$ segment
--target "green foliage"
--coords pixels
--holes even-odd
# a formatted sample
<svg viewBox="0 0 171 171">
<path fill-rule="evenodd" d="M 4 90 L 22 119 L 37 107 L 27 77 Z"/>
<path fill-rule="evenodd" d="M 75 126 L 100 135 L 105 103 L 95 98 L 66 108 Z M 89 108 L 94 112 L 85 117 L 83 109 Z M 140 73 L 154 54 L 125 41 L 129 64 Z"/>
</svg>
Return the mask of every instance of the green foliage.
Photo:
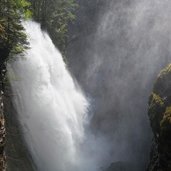
<svg viewBox="0 0 171 171">
<path fill-rule="evenodd" d="M 19 53 L 23 52 L 23 51 L 27 46 L 26 36 L 24 32 L 24 29 L 21 23 L 21 20 L 24 19 L 31 17 L 30 6 L 30 2 L 29 2 L 25 0 L 1 0 L 0 3 L 0 47 L 1 63 L 7 59 L 8 56 L 9 58 L 9 54 Z M 3 61 L 2 59 L 3 57 Z"/>
<path fill-rule="evenodd" d="M 32 17 L 32 13 L 30 9 L 31 3 L 26 0 L 16 0 L 17 7 L 20 11 L 20 15 L 21 13 L 25 19 L 28 19 Z"/>
<path fill-rule="evenodd" d="M 163 106 L 164 104 L 164 102 L 162 98 L 158 95 L 154 93 L 152 93 L 151 97 L 152 95 L 151 99 L 152 103 L 158 104 L 159 106 Z"/>
<path fill-rule="evenodd" d="M 160 123 L 161 128 L 164 129 L 166 127 L 171 127 L 171 106 L 167 107 L 165 112 L 163 118 Z"/>
<path fill-rule="evenodd" d="M 160 128 L 160 122 L 163 116 L 164 110 L 165 112 L 165 107 L 164 100 L 157 94 L 153 92 L 150 97 L 149 102 L 149 108 L 148 112 L 151 123 L 151 125 L 154 133 L 155 132 L 159 132 Z"/>
<path fill-rule="evenodd" d="M 169 73 L 171 72 L 171 65 L 170 63 L 167 67 L 162 70 L 161 71 L 158 76 L 158 78 L 162 78 L 163 77 Z"/>
<path fill-rule="evenodd" d="M 30 0 L 31 3 L 32 1 L 32 6 L 34 14 L 34 19 L 41 23 L 42 27 L 43 28 L 48 31 L 51 37 L 54 42 L 63 53 L 65 51 L 67 38 L 68 26 L 69 22 L 72 22 L 75 18 L 74 12 L 78 5 L 76 4 L 75 0 Z"/>
</svg>

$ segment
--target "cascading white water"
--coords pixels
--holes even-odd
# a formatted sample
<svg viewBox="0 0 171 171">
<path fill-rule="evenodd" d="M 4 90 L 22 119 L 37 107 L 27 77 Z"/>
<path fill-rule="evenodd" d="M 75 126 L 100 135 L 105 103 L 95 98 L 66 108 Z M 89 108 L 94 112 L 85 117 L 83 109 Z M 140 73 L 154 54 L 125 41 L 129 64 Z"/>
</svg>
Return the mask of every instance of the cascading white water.
<svg viewBox="0 0 171 171">
<path fill-rule="evenodd" d="M 60 52 L 56 49 L 48 35 L 40 30 L 40 26 L 36 23 L 32 22 L 24 23 L 30 44 L 30 49 L 28 49 L 24 56 L 17 57 L 15 61 L 9 62 L 8 67 L 8 71 L 13 92 L 15 93 L 14 102 L 17 109 L 19 120 L 23 129 L 24 135 L 33 159 L 35 162 L 38 170 L 43 171 L 73 171 L 80 170 L 81 160 L 79 152 L 79 145 L 84 141 L 84 124 L 86 120 L 86 116 L 88 105 L 87 101 L 79 87 L 74 81 L 67 69 Z"/>
</svg>

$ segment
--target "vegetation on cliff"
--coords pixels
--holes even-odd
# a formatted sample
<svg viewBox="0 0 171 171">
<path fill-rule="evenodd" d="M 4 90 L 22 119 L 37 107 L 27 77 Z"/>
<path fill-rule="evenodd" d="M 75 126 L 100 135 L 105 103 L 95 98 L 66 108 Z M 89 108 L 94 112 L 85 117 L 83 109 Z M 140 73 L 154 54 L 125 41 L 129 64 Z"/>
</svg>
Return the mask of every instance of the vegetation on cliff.
<svg viewBox="0 0 171 171">
<path fill-rule="evenodd" d="M 73 21 L 75 18 L 74 12 L 78 5 L 77 4 L 75 0 L 66 0 L 68 1 L 60 0 L 30 0 L 31 4 L 32 4 L 33 14 L 34 19 L 40 23 L 43 29 L 47 30 L 56 46 L 64 53 L 65 52 L 68 34 L 68 27 L 69 23 Z"/>
<path fill-rule="evenodd" d="M 171 169 L 171 140 L 170 136 L 171 132 L 171 64 L 168 66 L 160 72 L 157 79 L 153 89 L 153 92 L 150 97 L 149 102 L 149 115 L 151 123 L 151 125 L 154 135 L 154 141 L 153 146 L 151 152 L 151 160 L 149 166 L 148 171 L 170 171 Z"/>
<path fill-rule="evenodd" d="M 0 2 L 0 50 L 1 64 L 8 58 L 10 53 L 14 54 L 15 53 L 21 53 L 24 49 L 27 43 L 26 39 L 26 35 L 24 33 L 24 29 L 21 23 L 21 21 L 23 18 L 27 18 L 31 16 L 31 11 L 29 10 L 30 6 L 30 3 L 25 0 L 3 0 L 1 1 Z"/>
<path fill-rule="evenodd" d="M 77 6 L 75 0 L 70 0 L 66 1 L 60 0 L 32 0 L 26 1 L 28 0 L 2 0 L 0 3 L 0 49 L 1 65 L 9 56 L 9 54 L 20 53 L 27 47 L 27 43 L 26 36 L 24 32 L 24 29 L 21 23 L 22 19 L 29 18 L 33 15 L 33 17 L 36 21 L 40 22 L 43 28 L 48 31 L 56 45 L 58 46 L 60 50 L 65 51 L 66 43 L 67 38 L 68 24 L 75 19 L 74 11 Z"/>
</svg>

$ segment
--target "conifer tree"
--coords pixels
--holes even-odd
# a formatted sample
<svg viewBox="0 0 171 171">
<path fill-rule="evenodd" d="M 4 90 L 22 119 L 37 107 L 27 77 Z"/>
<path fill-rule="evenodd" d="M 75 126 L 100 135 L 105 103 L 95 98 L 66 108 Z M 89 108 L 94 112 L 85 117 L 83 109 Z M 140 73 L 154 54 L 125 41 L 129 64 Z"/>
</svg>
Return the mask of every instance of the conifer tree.
<svg viewBox="0 0 171 171">
<path fill-rule="evenodd" d="M 75 18 L 74 12 L 78 5 L 77 4 L 75 0 L 30 0 L 30 1 L 32 4 L 33 11 L 33 15 L 35 20 L 41 23 L 42 28 L 48 31 L 53 41 L 58 48 L 64 53 L 66 48 L 67 38 L 68 26 L 69 22 L 72 22 Z"/>
</svg>

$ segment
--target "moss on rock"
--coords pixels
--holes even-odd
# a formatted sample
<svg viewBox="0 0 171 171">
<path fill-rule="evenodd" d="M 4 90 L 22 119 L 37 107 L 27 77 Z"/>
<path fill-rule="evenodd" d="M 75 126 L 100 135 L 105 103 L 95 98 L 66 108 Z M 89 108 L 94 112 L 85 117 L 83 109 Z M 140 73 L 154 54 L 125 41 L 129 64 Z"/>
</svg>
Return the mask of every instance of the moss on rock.
<svg viewBox="0 0 171 171">
<path fill-rule="evenodd" d="M 158 94 L 154 93 L 152 93 L 150 97 L 149 104 L 149 116 L 151 124 L 152 130 L 153 128 L 153 133 L 154 133 L 156 137 L 158 133 L 159 133 L 160 127 L 160 122 L 163 116 L 163 113 L 165 109 L 164 101 Z"/>
<path fill-rule="evenodd" d="M 150 96 L 149 101 L 149 107 L 148 114 L 150 119 L 151 125 L 154 135 L 154 141 L 153 146 L 151 152 L 151 160 L 148 169 L 148 171 L 171 171 L 171 64 L 161 71 L 154 85 L 153 92 Z"/>
</svg>

